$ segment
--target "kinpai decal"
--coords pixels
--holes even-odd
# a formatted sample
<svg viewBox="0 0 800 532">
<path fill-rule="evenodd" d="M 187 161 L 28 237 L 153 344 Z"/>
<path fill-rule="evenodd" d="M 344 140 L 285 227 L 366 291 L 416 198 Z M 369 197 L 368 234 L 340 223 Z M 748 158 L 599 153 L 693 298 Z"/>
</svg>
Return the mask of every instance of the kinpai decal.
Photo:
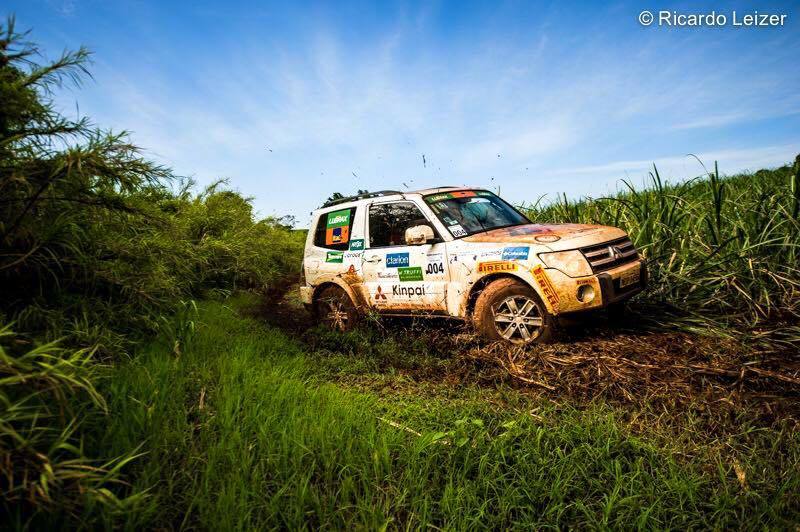
<svg viewBox="0 0 800 532">
<path fill-rule="evenodd" d="M 405 296 L 410 299 L 416 296 L 424 296 L 426 292 L 424 286 L 415 286 L 415 287 L 396 285 L 392 285 L 392 293 L 393 297 L 400 296 Z"/>
<path fill-rule="evenodd" d="M 326 254 L 326 263 L 343 263 L 343 252 L 339 251 L 328 251 Z"/>
<path fill-rule="evenodd" d="M 449 227 L 448 228 L 452 235 L 456 237 L 462 237 L 467 235 L 467 233 L 460 224 L 456 224 Z"/>
<path fill-rule="evenodd" d="M 543 293 L 554 310 L 556 310 L 559 302 L 559 298 L 557 293 L 541 265 L 537 265 L 532 271 L 534 277 L 541 288 Z"/>
<path fill-rule="evenodd" d="M 409 266 L 409 253 L 395 253 L 391 254 L 386 254 L 386 268 L 396 268 L 400 267 Z"/>
<path fill-rule="evenodd" d="M 363 251 L 364 249 L 364 239 L 353 239 L 350 243 L 349 249 L 352 251 Z"/>
<path fill-rule="evenodd" d="M 482 262 L 478 264 L 478 273 L 493 273 L 513 271 L 517 271 L 517 263 L 505 261 L 492 261 L 488 262 Z"/>
<path fill-rule="evenodd" d="M 378 285 L 375 295 L 375 300 L 376 302 L 387 301 L 387 296 L 382 292 L 382 288 Z"/>
<path fill-rule="evenodd" d="M 400 282 L 423 281 L 422 267 L 399 267 L 398 270 L 399 278 Z"/>
<path fill-rule="evenodd" d="M 526 246 L 522 247 L 504 247 L 501 258 L 504 260 L 527 260 L 529 253 L 529 247 Z"/>
<path fill-rule="evenodd" d="M 327 214 L 326 229 L 326 245 L 347 243 L 349 239 L 350 209 L 335 211 Z"/>
</svg>

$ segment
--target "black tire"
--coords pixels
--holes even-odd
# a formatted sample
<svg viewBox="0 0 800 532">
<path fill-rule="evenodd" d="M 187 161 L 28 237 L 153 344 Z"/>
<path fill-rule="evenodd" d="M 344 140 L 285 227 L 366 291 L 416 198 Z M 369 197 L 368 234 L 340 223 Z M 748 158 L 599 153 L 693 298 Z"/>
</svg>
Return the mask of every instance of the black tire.
<svg viewBox="0 0 800 532">
<path fill-rule="evenodd" d="M 538 343 L 547 343 L 553 341 L 557 335 L 556 319 L 548 311 L 536 292 L 531 287 L 520 281 L 508 278 L 504 278 L 490 283 L 478 296 L 473 313 L 473 322 L 478 331 L 490 341 L 502 341 L 519 345 Z"/>
<path fill-rule="evenodd" d="M 313 314 L 316 321 L 334 330 L 345 331 L 352 330 L 357 324 L 360 318 L 358 310 L 346 292 L 341 288 L 337 286 L 328 286 L 321 291 L 316 297 L 313 304 Z"/>
</svg>

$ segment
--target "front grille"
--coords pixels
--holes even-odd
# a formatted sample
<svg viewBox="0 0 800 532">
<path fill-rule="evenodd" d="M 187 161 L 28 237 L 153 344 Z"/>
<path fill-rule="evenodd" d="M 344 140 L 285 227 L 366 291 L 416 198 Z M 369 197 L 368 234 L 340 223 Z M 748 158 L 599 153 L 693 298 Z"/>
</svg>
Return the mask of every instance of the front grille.
<svg viewBox="0 0 800 532">
<path fill-rule="evenodd" d="M 619 239 L 582 248 L 581 251 L 591 266 L 594 273 L 606 271 L 625 264 L 630 263 L 638 259 L 638 254 L 636 249 L 631 241 L 627 236 Z"/>
</svg>

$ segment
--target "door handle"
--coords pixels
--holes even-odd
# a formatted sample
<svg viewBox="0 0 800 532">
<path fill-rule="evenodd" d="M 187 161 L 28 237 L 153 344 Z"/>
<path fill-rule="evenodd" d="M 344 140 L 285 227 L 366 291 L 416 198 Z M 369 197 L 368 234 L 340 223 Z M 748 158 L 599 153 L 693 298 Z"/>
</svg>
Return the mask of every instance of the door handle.
<svg viewBox="0 0 800 532">
<path fill-rule="evenodd" d="M 370 259 L 365 259 L 365 262 L 373 263 L 377 263 L 382 261 L 381 257 L 376 255 L 374 255 L 369 258 Z"/>
</svg>

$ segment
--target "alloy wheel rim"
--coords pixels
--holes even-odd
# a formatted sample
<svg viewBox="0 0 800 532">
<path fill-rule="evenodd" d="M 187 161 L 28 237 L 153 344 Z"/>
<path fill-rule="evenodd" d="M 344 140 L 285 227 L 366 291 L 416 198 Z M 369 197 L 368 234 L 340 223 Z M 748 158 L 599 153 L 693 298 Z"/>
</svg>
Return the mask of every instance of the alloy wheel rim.
<svg viewBox="0 0 800 532">
<path fill-rule="evenodd" d="M 544 322 L 538 306 L 532 298 L 522 295 L 508 296 L 498 303 L 493 309 L 494 317 L 494 324 L 497 331 L 503 338 L 514 343 L 528 343 L 540 335 Z"/>
<path fill-rule="evenodd" d="M 345 330 L 348 322 L 348 314 L 341 301 L 335 300 L 327 300 L 325 302 L 327 309 L 325 313 L 324 321 L 329 324 L 330 327 L 340 330 Z"/>
</svg>

